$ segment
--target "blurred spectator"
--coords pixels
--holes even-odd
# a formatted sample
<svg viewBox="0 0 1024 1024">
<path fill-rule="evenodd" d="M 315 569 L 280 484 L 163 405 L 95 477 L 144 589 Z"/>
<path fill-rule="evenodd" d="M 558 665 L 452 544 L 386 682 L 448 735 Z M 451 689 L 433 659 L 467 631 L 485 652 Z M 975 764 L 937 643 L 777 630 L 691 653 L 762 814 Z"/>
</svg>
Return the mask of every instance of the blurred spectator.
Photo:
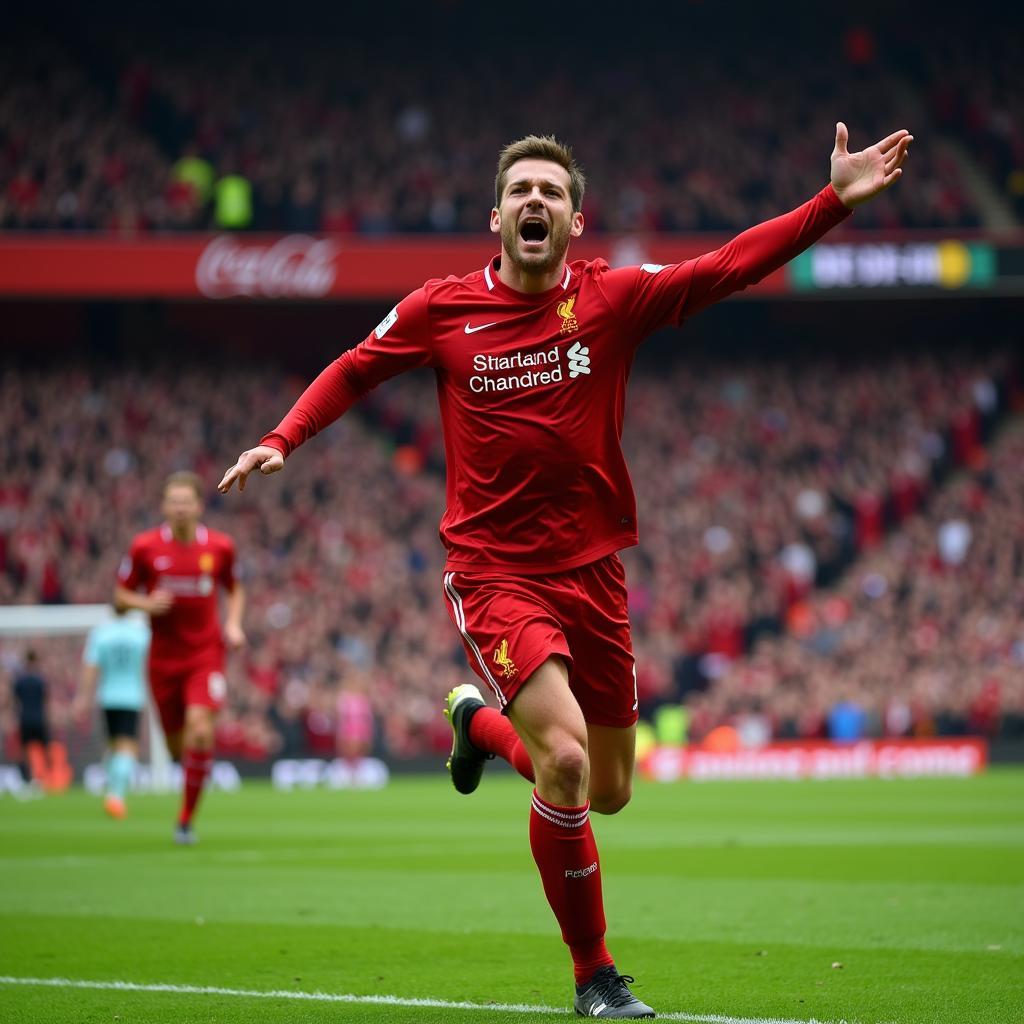
<svg viewBox="0 0 1024 1024">
<path fill-rule="evenodd" d="M 828 728 L 829 736 L 832 740 L 840 742 L 852 742 L 864 737 L 866 733 L 867 721 L 867 716 L 864 709 L 854 700 L 847 697 L 843 697 L 833 704 L 828 714 Z"/>
<path fill-rule="evenodd" d="M 215 173 L 213 166 L 199 154 L 195 144 L 189 144 L 185 147 L 182 157 L 172 166 L 172 190 L 168 194 L 169 201 L 198 210 L 203 209 L 213 196 Z"/>
<path fill-rule="evenodd" d="M 252 185 L 246 177 L 233 169 L 233 165 L 229 163 L 231 169 L 215 180 L 213 187 L 213 222 L 215 227 L 222 230 L 241 230 L 252 226 L 254 217 Z"/>
</svg>

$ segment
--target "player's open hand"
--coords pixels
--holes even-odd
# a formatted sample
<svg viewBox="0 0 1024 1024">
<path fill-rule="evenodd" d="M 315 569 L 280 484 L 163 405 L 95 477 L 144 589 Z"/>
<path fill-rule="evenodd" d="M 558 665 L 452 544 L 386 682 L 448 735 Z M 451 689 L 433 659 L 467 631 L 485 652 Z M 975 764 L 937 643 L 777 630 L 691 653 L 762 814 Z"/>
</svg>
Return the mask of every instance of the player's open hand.
<svg viewBox="0 0 1024 1024">
<path fill-rule="evenodd" d="M 269 475 L 282 469 L 284 465 L 284 455 L 277 449 L 263 444 L 242 453 L 234 465 L 229 468 L 218 485 L 218 491 L 227 494 L 237 480 L 239 492 L 244 490 L 247 476 L 257 468 L 264 475 Z"/>
<path fill-rule="evenodd" d="M 146 609 L 151 616 L 160 616 L 168 612 L 174 603 L 175 599 L 174 593 L 168 590 L 157 588 L 148 595 L 148 604 Z"/>
<path fill-rule="evenodd" d="M 914 137 L 905 129 L 901 129 L 875 144 L 859 152 L 850 153 L 847 148 L 848 131 L 844 122 L 837 122 L 835 146 L 831 156 L 831 184 L 845 206 L 852 208 L 872 198 L 895 183 L 902 174 L 902 167 Z"/>
</svg>

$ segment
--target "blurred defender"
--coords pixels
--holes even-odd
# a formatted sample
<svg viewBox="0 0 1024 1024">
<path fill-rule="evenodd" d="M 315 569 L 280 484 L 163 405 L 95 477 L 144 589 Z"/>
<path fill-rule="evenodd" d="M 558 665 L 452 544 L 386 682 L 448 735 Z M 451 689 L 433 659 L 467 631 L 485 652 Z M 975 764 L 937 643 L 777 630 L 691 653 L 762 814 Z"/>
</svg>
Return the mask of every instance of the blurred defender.
<svg viewBox="0 0 1024 1024">
<path fill-rule="evenodd" d="M 181 762 L 184 772 L 183 800 L 175 831 L 176 842 L 187 845 L 196 842 L 191 822 L 213 762 L 215 716 L 226 696 L 225 647 L 240 648 L 246 640 L 241 624 L 245 601 L 244 589 L 237 578 L 234 541 L 227 535 L 207 528 L 199 521 L 203 510 L 201 484 L 196 474 L 181 472 L 170 475 L 163 491 L 164 524 L 136 536 L 119 569 L 114 601 L 116 607 L 141 609 L 150 615 L 152 634 L 149 662 L 150 684 L 171 755 Z M 227 592 L 227 613 L 222 631 L 218 613 L 218 586 Z"/>
<path fill-rule="evenodd" d="M 139 712 L 145 703 L 146 667 L 150 645 L 150 629 L 143 623 L 124 615 L 125 608 L 120 608 L 115 619 L 94 627 L 89 633 L 84 651 L 81 683 L 73 708 L 74 718 L 86 718 L 95 700 L 103 710 L 108 743 L 104 808 L 111 817 L 122 819 L 127 816 L 126 795 L 134 774 L 138 753 L 137 729 Z"/>
<path fill-rule="evenodd" d="M 838 123 L 830 183 L 802 207 L 744 232 L 720 249 L 684 263 L 610 269 L 603 260 L 566 262 L 567 245 L 585 228 L 581 207 L 585 181 L 569 150 L 550 137 L 531 136 L 509 145 L 500 155 L 489 228 L 501 238 L 501 253 L 468 277 L 431 281 L 402 300 L 364 341 L 325 368 L 279 425 L 228 469 L 219 487 L 225 493 L 253 472 L 276 473 L 292 450 L 332 422 L 381 381 L 417 366 L 436 370 L 448 470 L 446 509 L 440 529 L 448 553 L 442 596 L 474 670 L 490 688 L 501 712 L 485 706 L 476 687 L 465 684 L 449 693 L 446 710 L 455 733 L 449 769 L 456 789 L 467 794 L 478 786 L 485 760 L 499 754 L 535 785 L 529 839 L 546 894 L 574 962 L 576 1012 L 603 1018 L 652 1017 L 655 1012 L 631 993 L 606 947 L 600 865 L 588 812 L 617 813 L 631 798 L 637 702 L 623 568 L 615 552 L 638 542 L 635 501 L 621 449 L 625 388 L 635 349 L 650 333 L 683 320 L 778 268 L 900 177 L 912 136 L 901 130 L 861 152 L 848 153 L 846 126 Z"/>
</svg>

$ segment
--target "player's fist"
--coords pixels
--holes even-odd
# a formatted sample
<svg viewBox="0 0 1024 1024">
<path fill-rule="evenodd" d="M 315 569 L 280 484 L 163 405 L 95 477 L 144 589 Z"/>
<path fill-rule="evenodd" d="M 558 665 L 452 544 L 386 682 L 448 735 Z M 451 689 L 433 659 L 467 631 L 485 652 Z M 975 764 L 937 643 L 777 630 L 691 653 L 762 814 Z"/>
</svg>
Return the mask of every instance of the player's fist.
<svg viewBox="0 0 1024 1024">
<path fill-rule="evenodd" d="M 282 469 L 284 465 L 284 455 L 277 449 L 263 444 L 242 453 L 234 465 L 228 469 L 218 486 L 220 493 L 227 493 L 237 480 L 239 492 L 244 490 L 247 475 L 258 468 L 263 475 L 268 475 Z"/>
<path fill-rule="evenodd" d="M 148 597 L 148 606 L 147 610 L 150 615 L 157 616 L 165 614 L 172 606 L 175 600 L 174 595 L 171 591 L 158 588 L 150 593 Z"/>
<path fill-rule="evenodd" d="M 246 636 L 242 628 L 238 625 L 231 622 L 226 622 L 224 629 L 225 640 L 229 648 L 234 649 L 238 649 L 245 645 L 246 641 Z"/>
</svg>

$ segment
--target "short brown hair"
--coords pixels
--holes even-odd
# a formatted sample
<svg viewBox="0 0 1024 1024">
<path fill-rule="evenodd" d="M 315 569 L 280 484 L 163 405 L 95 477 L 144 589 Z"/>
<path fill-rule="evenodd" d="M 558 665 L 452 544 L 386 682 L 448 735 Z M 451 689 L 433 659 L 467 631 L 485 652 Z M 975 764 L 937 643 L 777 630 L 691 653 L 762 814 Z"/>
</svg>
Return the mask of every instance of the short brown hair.
<svg viewBox="0 0 1024 1024">
<path fill-rule="evenodd" d="M 507 172 L 513 164 L 524 159 L 540 159 L 558 164 L 568 172 L 570 179 L 570 194 L 573 211 L 577 213 L 581 210 L 586 181 L 582 168 L 576 163 L 570 147 L 561 143 L 552 135 L 541 136 L 530 135 L 506 145 L 500 154 L 495 182 L 495 206 L 500 207 Z"/>
<path fill-rule="evenodd" d="M 201 501 L 203 497 L 203 487 L 201 479 L 196 473 L 189 471 L 176 471 L 168 476 L 164 485 L 163 492 L 165 495 L 170 488 L 178 486 L 184 486 L 191 487 L 197 496 Z"/>
</svg>

